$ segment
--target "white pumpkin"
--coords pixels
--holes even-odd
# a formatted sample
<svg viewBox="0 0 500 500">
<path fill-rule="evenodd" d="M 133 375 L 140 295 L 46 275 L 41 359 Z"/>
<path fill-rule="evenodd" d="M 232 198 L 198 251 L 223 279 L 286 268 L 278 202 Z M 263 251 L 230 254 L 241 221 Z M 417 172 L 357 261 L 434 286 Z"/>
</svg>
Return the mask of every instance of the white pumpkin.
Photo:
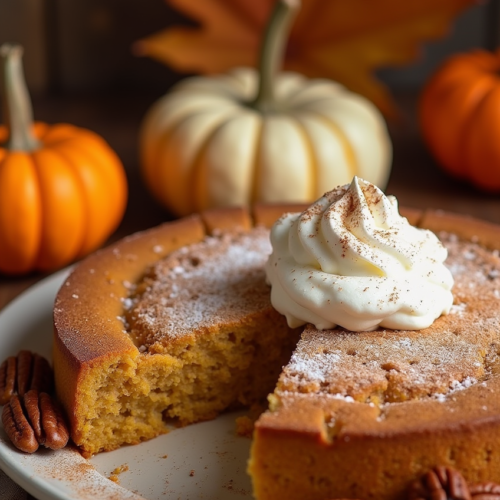
<svg viewBox="0 0 500 500">
<path fill-rule="evenodd" d="M 388 178 L 392 157 L 391 143 L 383 117 L 371 102 L 334 82 L 322 79 L 310 80 L 296 73 L 282 73 L 272 76 L 272 99 L 255 105 L 264 72 L 248 68 L 237 68 L 225 75 L 187 78 L 153 105 L 144 120 L 140 136 L 141 164 L 147 185 L 160 201 L 178 216 L 213 207 L 244 205 L 255 202 L 311 202 L 338 185 L 350 183 L 354 174 L 384 189 Z"/>
</svg>

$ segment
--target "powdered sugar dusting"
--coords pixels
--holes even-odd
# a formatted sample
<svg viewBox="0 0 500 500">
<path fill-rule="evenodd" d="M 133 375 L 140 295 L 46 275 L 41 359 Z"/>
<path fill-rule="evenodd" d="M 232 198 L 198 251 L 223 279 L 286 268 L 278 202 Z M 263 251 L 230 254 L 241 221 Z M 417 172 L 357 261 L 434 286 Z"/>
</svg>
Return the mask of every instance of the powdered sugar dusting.
<svg viewBox="0 0 500 500">
<path fill-rule="evenodd" d="M 228 322 L 235 321 L 243 314 L 250 314 L 270 306 L 268 286 L 265 284 L 264 265 L 271 250 L 268 229 L 257 228 L 248 233 L 229 233 L 206 238 L 203 242 L 180 249 L 157 263 L 146 276 L 143 283 L 138 286 L 136 295 L 124 300 L 127 320 L 133 337 L 137 345 L 147 347 L 141 351 L 157 352 L 162 350 L 162 345 L 172 339 L 203 329 L 207 329 L 221 321 Z"/>
<path fill-rule="evenodd" d="M 287 369 L 291 377 L 300 376 L 300 374 L 307 374 L 309 378 L 324 382 L 327 378 L 327 376 L 330 371 L 335 370 L 335 366 L 341 360 L 340 351 L 332 353 L 314 353 L 310 356 L 302 356 L 298 353 L 294 354 L 287 368 Z"/>
</svg>

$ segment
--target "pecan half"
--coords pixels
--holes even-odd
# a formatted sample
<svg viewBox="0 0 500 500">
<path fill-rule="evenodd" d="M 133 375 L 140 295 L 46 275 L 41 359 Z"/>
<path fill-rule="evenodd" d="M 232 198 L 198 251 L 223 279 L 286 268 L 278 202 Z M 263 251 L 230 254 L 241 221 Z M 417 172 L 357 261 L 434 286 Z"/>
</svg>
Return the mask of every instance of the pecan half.
<svg viewBox="0 0 500 500">
<path fill-rule="evenodd" d="M 16 381 L 17 361 L 16 357 L 12 356 L 3 361 L 3 362 L 0 366 L 0 404 L 4 405 L 10 400 L 11 396 L 15 393 L 16 387 Z"/>
<path fill-rule="evenodd" d="M 38 449 L 39 445 L 32 427 L 24 413 L 21 401 L 18 395 L 13 395 L 8 403 L 4 407 L 2 413 L 2 421 L 5 431 L 16 448 L 28 453 L 33 453 Z"/>
<path fill-rule="evenodd" d="M 500 500 L 500 485 L 496 483 L 490 482 L 475 484 L 470 486 L 470 490 L 473 500 Z"/>
<path fill-rule="evenodd" d="M 10 400 L 4 407 L 2 415 L 2 421 L 7 434 L 17 448 L 28 453 L 33 453 L 41 445 L 54 450 L 62 448 L 66 445 L 69 439 L 69 431 L 61 410 L 49 394 L 32 389 L 26 393 L 22 399 L 17 395 L 13 395 Z"/>
<path fill-rule="evenodd" d="M 44 446 L 54 450 L 62 448 L 68 443 L 69 437 L 69 430 L 60 407 L 56 403 L 50 396 L 49 394 L 41 392 L 39 396 L 39 402 L 41 426 L 45 435 Z"/>
<path fill-rule="evenodd" d="M 23 400 L 24 408 L 25 408 L 29 423 L 30 423 L 34 433 L 36 439 L 39 444 L 45 444 L 45 434 L 42 427 L 41 418 L 41 414 L 39 406 L 39 395 L 38 391 L 34 390 L 30 390 L 24 395 Z"/>
<path fill-rule="evenodd" d="M 422 479 L 413 483 L 410 487 L 408 495 L 408 500 L 472 500 L 471 494 L 468 487 L 467 483 L 461 473 L 454 469 L 447 467 L 440 466 L 433 469 L 424 475 Z"/>
<path fill-rule="evenodd" d="M 10 357 L 4 361 L 0 367 L 0 404 L 4 405 L 9 402 L 12 395 L 15 394 L 22 396 L 31 389 L 50 393 L 53 387 L 53 375 L 52 370 L 48 362 L 44 357 L 26 350 L 21 350 L 16 357 Z"/>
<path fill-rule="evenodd" d="M 29 390 L 30 386 L 32 370 L 32 366 L 34 359 L 34 355 L 29 351 L 23 350 L 18 353 L 17 358 L 17 392 L 19 396 L 23 396 Z"/>
</svg>

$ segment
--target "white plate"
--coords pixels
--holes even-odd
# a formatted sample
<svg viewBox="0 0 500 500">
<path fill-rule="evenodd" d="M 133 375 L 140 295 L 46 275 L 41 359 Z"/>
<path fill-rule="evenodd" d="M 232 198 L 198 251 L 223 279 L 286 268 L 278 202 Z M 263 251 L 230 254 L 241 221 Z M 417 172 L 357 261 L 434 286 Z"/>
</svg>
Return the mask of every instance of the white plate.
<svg viewBox="0 0 500 500">
<path fill-rule="evenodd" d="M 69 447 L 55 452 L 42 449 L 31 455 L 20 452 L 12 446 L 2 428 L 0 432 L 0 466 L 6 473 L 26 490 L 40 500 L 138 500 L 142 499 L 153 500 L 178 499 L 228 500 L 252 497 L 250 481 L 246 473 L 246 465 L 251 440 L 235 435 L 235 419 L 238 413 L 228 413 L 214 420 L 174 430 L 165 435 L 139 445 L 124 447 L 116 451 L 100 454 L 89 460 L 84 460 L 77 451 Z M 22 349 L 30 349 L 51 359 L 52 331 L 52 308 L 55 295 L 68 271 L 62 271 L 42 281 L 21 295 L 0 312 L 0 361 Z M 120 469 L 118 484 L 108 479 L 116 469 Z"/>
</svg>

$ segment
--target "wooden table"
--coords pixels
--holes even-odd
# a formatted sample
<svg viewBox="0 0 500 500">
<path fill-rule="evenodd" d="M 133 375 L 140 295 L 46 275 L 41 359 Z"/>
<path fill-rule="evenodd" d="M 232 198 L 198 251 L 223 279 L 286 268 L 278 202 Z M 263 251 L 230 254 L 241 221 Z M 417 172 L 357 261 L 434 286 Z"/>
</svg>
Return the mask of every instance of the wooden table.
<svg viewBox="0 0 500 500">
<path fill-rule="evenodd" d="M 65 96 L 54 98 L 45 97 L 34 100 L 35 115 L 38 119 L 52 123 L 65 121 L 94 130 L 105 138 L 116 151 L 124 163 L 129 181 L 130 190 L 127 211 L 120 226 L 110 239 L 110 242 L 133 232 L 154 226 L 173 217 L 155 202 L 145 188 L 140 177 L 138 164 L 137 139 L 140 122 L 147 109 L 160 96 L 121 93 L 108 96 Z M 386 193 L 397 195 L 400 205 L 418 208 L 437 208 L 467 214 L 500 224 L 500 196 L 484 194 L 465 184 L 453 180 L 439 169 L 425 148 L 420 137 L 415 116 L 415 92 L 396 95 L 402 114 L 402 119 L 400 123 L 390 125 L 390 131 L 394 146 L 394 159 L 392 172 Z M 44 277 L 41 273 L 22 277 L 0 276 L 0 310 L 21 292 Z"/>
</svg>

